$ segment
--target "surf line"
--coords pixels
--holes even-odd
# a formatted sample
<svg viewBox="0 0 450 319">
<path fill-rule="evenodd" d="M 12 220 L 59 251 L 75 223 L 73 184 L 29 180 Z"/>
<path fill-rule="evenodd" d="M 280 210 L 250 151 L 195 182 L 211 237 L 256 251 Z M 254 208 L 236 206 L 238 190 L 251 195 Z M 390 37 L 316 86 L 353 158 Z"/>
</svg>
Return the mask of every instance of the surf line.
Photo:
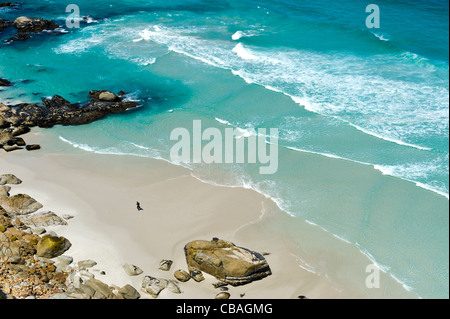
<svg viewBox="0 0 450 319">
<path fill-rule="evenodd" d="M 232 164 L 234 163 L 241 164 L 245 163 L 254 164 L 260 163 L 259 174 L 275 174 L 278 169 L 278 128 L 270 128 L 270 132 L 267 136 L 267 129 L 263 128 L 243 130 L 238 128 L 225 128 L 223 135 L 221 130 L 214 127 L 210 127 L 203 130 L 201 120 L 193 120 L 192 133 L 186 128 L 180 127 L 173 129 L 170 135 L 170 141 L 177 141 L 172 147 L 170 151 L 170 157 L 173 162 L 178 163 L 201 163 L 210 164 L 214 163 L 223 164 Z M 205 146 L 202 142 L 208 142 Z M 268 136 L 269 141 L 265 140 Z"/>
</svg>

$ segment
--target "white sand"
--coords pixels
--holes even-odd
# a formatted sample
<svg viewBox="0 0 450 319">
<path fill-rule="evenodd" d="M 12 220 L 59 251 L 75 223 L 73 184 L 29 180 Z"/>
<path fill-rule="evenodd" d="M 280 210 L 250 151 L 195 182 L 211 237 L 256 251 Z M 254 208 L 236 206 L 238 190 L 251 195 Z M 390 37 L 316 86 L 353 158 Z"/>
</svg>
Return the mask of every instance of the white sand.
<svg viewBox="0 0 450 319">
<path fill-rule="evenodd" d="M 178 269 L 187 269 L 183 248 L 186 243 L 193 240 L 217 237 L 256 251 L 271 253 L 266 258 L 273 272 L 271 276 L 241 287 L 230 287 L 231 298 L 240 298 L 240 293 L 245 293 L 245 298 L 269 299 L 282 298 L 297 298 L 300 294 L 313 298 L 337 298 L 366 297 L 359 292 L 351 295 L 334 286 L 323 278 L 304 269 L 297 253 L 290 242 L 279 233 L 264 233 L 265 224 L 270 223 L 269 215 L 283 214 L 272 201 L 252 190 L 214 186 L 199 181 L 192 177 L 189 170 L 156 160 L 127 156 L 98 155 L 71 148 L 38 130 L 34 133 L 26 136 L 27 143 L 42 143 L 43 150 L 31 152 L 23 151 L 8 153 L 0 152 L 0 174 L 13 173 L 24 181 L 21 185 L 12 185 L 12 194 L 25 193 L 33 197 L 44 205 L 43 211 L 51 210 L 59 215 L 68 214 L 75 216 L 68 221 L 69 225 L 54 227 L 54 232 L 71 240 L 72 246 L 65 254 L 74 257 L 75 262 L 86 259 L 93 259 L 99 264 L 92 269 L 97 278 L 109 284 L 122 286 L 130 282 L 139 292 L 144 275 L 169 279 L 173 278 L 173 272 Z M 205 282 L 197 283 L 192 280 L 179 284 L 183 294 L 177 295 L 166 290 L 161 293 L 159 298 L 214 298 L 218 291 L 211 284 L 218 281 L 205 273 Z M 135 264 L 145 271 L 137 277 L 128 277 L 120 266 L 125 263 Z M 171 272 L 165 272 L 158 269 L 159 262 L 163 259 L 174 260 Z M 49 152 L 44 149 L 47 142 L 59 146 Z M 137 212 L 135 202 L 140 202 L 145 211 Z M 149 295 L 141 292 L 142 298 L 153 298 Z M 103 269 L 107 275 L 99 275 Z"/>
</svg>

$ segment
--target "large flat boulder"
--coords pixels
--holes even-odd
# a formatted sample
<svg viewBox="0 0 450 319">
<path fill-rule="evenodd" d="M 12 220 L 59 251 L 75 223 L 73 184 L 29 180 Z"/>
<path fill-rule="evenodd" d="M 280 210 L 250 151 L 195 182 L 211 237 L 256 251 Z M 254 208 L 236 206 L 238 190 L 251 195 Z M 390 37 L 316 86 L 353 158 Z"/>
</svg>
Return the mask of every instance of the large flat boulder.
<svg viewBox="0 0 450 319">
<path fill-rule="evenodd" d="M 23 182 L 13 174 L 2 174 L 4 175 L 0 175 L 0 185 L 11 184 L 16 184 L 14 185 L 20 184 Z"/>
<path fill-rule="evenodd" d="M 47 212 L 41 212 L 29 215 L 19 217 L 19 220 L 26 226 L 35 228 L 53 226 L 63 225 L 67 225 L 67 222 L 62 218 L 55 214 L 55 213 L 49 211 Z"/>
<path fill-rule="evenodd" d="M 30 214 L 35 212 L 44 206 L 38 202 L 34 199 L 28 195 L 24 194 L 20 194 L 9 197 L 0 197 L 0 206 L 10 215 L 23 215 Z"/>
<path fill-rule="evenodd" d="M 235 286 L 246 284 L 265 277 L 271 275 L 270 267 L 264 257 L 260 254 L 245 248 L 235 246 L 233 243 L 214 238 L 212 241 L 199 240 L 193 241 L 187 244 L 184 249 L 188 267 L 191 272 L 199 270 L 209 274 L 220 280 Z"/>
</svg>

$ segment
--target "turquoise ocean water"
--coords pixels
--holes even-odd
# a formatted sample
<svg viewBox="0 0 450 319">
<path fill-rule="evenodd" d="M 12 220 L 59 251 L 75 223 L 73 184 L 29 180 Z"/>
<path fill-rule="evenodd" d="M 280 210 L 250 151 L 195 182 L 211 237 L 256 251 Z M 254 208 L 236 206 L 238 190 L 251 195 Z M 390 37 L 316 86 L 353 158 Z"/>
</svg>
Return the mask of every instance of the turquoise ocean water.
<svg viewBox="0 0 450 319">
<path fill-rule="evenodd" d="M 57 134 L 61 140 L 90 152 L 109 154 L 126 154 L 170 160 L 170 132 L 176 127 L 192 128 L 192 121 L 200 118 L 204 127 L 235 128 L 248 133 L 254 128 L 279 128 L 279 169 L 275 175 L 259 175 L 257 165 L 188 165 L 198 179 L 215 184 L 252 188 L 273 199 L 281 209 L 294 218 L 315 225 L 357 248 L 407 289 L 422 297 L 449 297 L 449 231 L 448 208 L 449 180 L 449 90 L 448 1 L 377 1 L 380 11 L 380 29 L 367 29 L 365 22 L 367 1 L 296 1 L 292 0 L 232 1 L 77 1 L 81 14 L 91 16 L 79 29 L 67 29 L 65 7 L 72 2 L 45 0 L 40 2 L 23 0 L 19 14 L 53 19 L 63 26 L 57 35 L 37 35 L 27 41 L 0 45 L 0 76 L 13 81 L 16 86 L 0 91 L 0 100 L 8 104 L 19 102 L 39 102 L 41 98 L 59 94 L 73 102 L 85 101 L 89 90 L 96 89 L 123 90 L 130 93 L 128 98 L 141 102 L 142 108 L 81 127 L 54 127 L 48 134 Z M 0 18 L 15 19 L 18 11 L 0 7 Z M 2 33 L 2 40 L 12 35 L 12 29 Z M 295 228 L 289 227 L 290 236 L 295 238 Z"/>
</svg>

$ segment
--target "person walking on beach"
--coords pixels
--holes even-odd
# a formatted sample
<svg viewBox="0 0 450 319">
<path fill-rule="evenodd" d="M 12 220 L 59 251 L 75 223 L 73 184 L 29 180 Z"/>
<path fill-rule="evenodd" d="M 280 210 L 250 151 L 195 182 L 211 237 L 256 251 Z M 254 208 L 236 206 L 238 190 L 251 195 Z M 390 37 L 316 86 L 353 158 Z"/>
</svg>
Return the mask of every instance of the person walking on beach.
<svg viewBox="0 0 450 319">
<path fill-rule="evenodd" d="M 142 211 L 143 209 L 141 207 L 139 202 L 137 200 L 136 204 L 137 208 L 138 211 Z"/>
</svg>

